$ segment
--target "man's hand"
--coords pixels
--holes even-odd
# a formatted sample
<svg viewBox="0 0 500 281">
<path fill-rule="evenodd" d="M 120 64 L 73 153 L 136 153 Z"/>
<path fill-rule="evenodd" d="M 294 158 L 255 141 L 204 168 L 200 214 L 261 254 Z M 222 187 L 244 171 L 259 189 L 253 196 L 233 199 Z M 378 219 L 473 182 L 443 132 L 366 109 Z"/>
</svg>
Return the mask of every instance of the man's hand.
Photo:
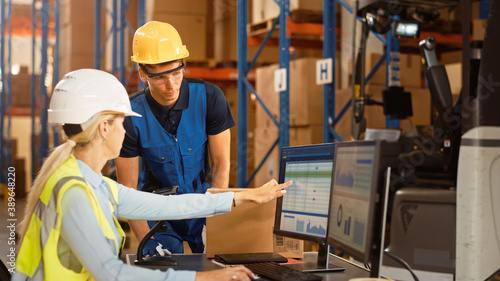
<svg viewBox="0 0 500 281">
<path fill-rule="evenodd" d="M 171 253 L 168 249 L 164 249 L 162 244 L 151 238 L 146 243 L 143 249 L 143 256 L 153 256 L 157 255 L 164 256 L 171 255 Z"/>
</svg>

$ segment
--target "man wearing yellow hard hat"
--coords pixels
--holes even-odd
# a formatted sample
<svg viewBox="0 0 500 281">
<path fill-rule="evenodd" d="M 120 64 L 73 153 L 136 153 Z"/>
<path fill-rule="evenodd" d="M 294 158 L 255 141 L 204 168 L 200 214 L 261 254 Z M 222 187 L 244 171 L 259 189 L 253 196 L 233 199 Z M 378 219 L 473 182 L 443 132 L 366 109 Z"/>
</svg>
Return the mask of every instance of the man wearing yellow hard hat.
<svg viewBox="0 0 500 281">
<path fill-rule="evenodd" d="M 205 193 L 210 186 L 222 188 L 228 187 L 230 159 L 230 128 L 235 125 L 228 104 L 221 89 L 213 84 L 197 79 L 184 77 L 184 59 L 188 57 L 189 53 L 176 29 L 168 23 L 152 21 L 139 28 L 134 35 L 132 61 L 137 63 L 140 79 L 147 84 L 146 88 L 139 91 L 131 97 L 132 109 L 144 118 L 126 118 L 124 125 L 127 132 L 120 155 L 115 161 L 117 170 L 118 181 L 127 186 L 150 192 L 157 190 L 178 189 L 178 194 L 193 193 Z M 204 218 L 191 220 L 169 221 L 164 223 L 169 229 L 165 232 L 158 232 L 147 242 L 143 252 L 144 255 L 154 255 L 163 248 L 175 253 L 183 253 L 183 241 L 187 241 L 192 251 L 196 253 L 203 252 L 204 248 L 201 235 L 205 222 Z M 140 239 L 152 228 L 155 222 L 129 221 L 136 236 Z M 207 162 L 210 154 L 211 166 Z M 211 183 L 207 182 L 212 173 Z"/>
</svg>

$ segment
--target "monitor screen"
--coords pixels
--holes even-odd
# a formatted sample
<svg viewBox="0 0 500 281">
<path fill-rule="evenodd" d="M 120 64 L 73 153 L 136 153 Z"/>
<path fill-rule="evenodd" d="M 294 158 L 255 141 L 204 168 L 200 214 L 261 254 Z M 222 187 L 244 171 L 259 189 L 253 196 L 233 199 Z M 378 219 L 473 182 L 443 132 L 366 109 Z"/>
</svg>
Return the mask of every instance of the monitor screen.
<svg viewBox="0 0 500 281">
<path fill-rule="evenodd" d="M 395 27 L 393 31 L 393 35 L 396 36 L 414 38 L 418 38 L 420 34 L 420 27 L 418 23 L 414 22 L 397 22 Z"/>
<path fill-rule="evenodd" d="M 279 235 L 322 243 L 326 243 L 326 236 L 330 195 L 332 171 L 335 149 L 335 144 L 331 143 L 314 145 L 282 148 L 281 153 L 279 177 L 280 184 L 293 179 L 292 185 L 287 188 L 287 192 L 283 197 L 278 199 L 277 203 L 274 233 Z"/>
<path fill-rule="evenodd" d="M 351 256 L 363 262 L 369 263 L 374 233 L 375 209 L 379 194 L 378 189 L 378 184 L 380 144 L 374 141 L 356 141 L 350 142 L 338 143 L 336 149 L 329 216 L 327 243 L 334 247 L 338 247 Z"/>
</svg>

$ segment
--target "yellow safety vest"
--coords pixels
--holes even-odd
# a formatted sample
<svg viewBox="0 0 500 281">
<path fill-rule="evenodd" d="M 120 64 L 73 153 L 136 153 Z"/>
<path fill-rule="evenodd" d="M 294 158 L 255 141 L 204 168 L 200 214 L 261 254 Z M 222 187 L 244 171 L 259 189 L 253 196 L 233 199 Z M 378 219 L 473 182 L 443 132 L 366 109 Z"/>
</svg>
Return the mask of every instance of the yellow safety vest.
<svg viewBox="0 0 500 281">
<path fill-rule="evenodd" d="M 68 160 L 57 169 L 48 180 L 40 196 L 23 241 L 16 260 L 16 273 L 26 276 L 25 280 L 94 280 L 83 266 L 81 272 L 76 272 L 65 267 L 61 264 L 57 252 L 57 247 L 60 234 L 62 213 L 60 201 L 64 194 L 70 187 L 77 186 L 84 188 L 104 235 L 117 256 L 123 247 L 125 240 L 125 234 L 116 217 L 117 208 L 118 191 L 116 183 L 108 178 L 104 177 L 111 194 L 109 203 L 113 214 L 114 223 L 121 237 L 116 237 L 111 226 L 105 216 L 91 187 L 84 179 L 80 171 L 75 157 L 71 155 Z"/>
</svg>

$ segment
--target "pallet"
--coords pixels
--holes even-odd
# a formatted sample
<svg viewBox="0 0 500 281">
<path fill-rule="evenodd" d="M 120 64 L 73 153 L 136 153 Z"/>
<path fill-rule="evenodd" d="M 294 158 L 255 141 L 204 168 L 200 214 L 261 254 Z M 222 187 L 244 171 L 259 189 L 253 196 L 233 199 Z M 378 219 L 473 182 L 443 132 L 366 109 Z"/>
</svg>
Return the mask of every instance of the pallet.
<svg viewBox="0 0 500 281">
<path fill-rule="evenodd" d="M 290 19 L 291 17 L 292 22 L 299 23 L 323 23 L 323 13 L 320 11 L 304 10 L 301 9 L 297 10 L 291 11 Z"/>
<path fill-rule="evenodd" d="M 269 19 L 260 22 L 248 24 L 248 35 L 251 36 L 258 36 L 267 34 L 271 29 L 274 21 L 276 19 Z M 279 24 L 277 24 L 275 31 L 279 28 Z"/>
<path fill-rule="evenodd" d="M 323 24 L 323 15 L 321 11 L 305 10 L 302 9 L 291 11 L 290 20 L 294 23 L 306 23 Z M 275 19 L 271 17 L 271 19 L 264 20 L 260 22 L 252 23 L 248 24 L 248 36 L 258 36 L 266 34 L 269 32 Z M 340 18 L 338 15 L 336 18 L 336 24 L 339 25 L 340 23 Z M 276 30 L 279 29 L 279 23 L 276 28 Z"/>
</svg>

